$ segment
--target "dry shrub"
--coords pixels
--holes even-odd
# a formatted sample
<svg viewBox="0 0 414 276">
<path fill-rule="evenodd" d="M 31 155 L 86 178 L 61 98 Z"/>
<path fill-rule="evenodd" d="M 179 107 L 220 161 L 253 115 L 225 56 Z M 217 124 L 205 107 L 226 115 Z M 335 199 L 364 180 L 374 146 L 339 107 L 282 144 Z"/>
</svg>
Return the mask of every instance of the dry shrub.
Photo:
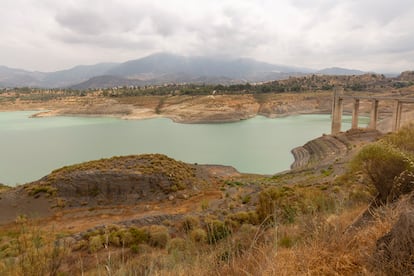
<svg viewBox="0 0 414 276">
<path fill-rule="evenodd" d="M 185 240 L 182 238 L 177 237 L 170 240 L 169 241 L 167 244 L 167 249 L 168 253 L 170 253 L 174 251 L 182 251 L 186 250 L 187 244 L 186 240 Z"/>
<path fill-rule="evenodd" d="M 149 229 L 149 241 L 148 241 L 151 246 L 161 248 L 165 248 L 170 238 L 169 232 L 167 227 L 159 225 L 152 225 Z"/>
<path fill-rule="evenodd" d="M 200 228 L 199 228 L 192 230 L 190 233 L 191 240 L 197 243 L 203 243 L 207 241 L 207 234 L 205 230 Z"/>
<path fill-rule="evenodd" d="M 98 251 L 104 247 L 104 242 L 105 242 L 104 238 L 100 235 L 96 235 L 98 236 L 93 236 L 89 238 L 89 251 L 92 253 L 94 253 Z"/>
<path fill-rule="evenodd" d="M 294 223 L 297 217 L 304 214 L 314 214 L 335 211 L 337 203 L 334 198 L 334 194 L 328 191 L 324 191 L 317 187 L 293 187 L 282 186 L 280 187 L 271 187 L 264 190 L 259 194 L 259 200 L 256 210 L 259 220 L 271 222 L 276 221 L 282 223 Z"/>
<path fill-rule="evenodd" d="M 347 227 L 361 211 L 360 207 L 337 216 L 332 215 L 327 218 L 320 216 L 305 216 L 300 218 L 300 223 L 293 225 L 288 225 L 285 232 L 295 232 L 294 235 L 301 234 L 302 238 L 289 248 L 277 247 L 271 240 L 253 247 L 242 255 L 230 262 L 228 266 L 222 266 L 217 274 L 228 275 L 376 275 L 371 264 L 371 256 L 375 249 L 377 239 L 389 230 L 394 217 L 390 208 L 382 209 L 383 213 L 377 217 L 375 223 L 366 228 L 351 232 L 346 231 Z M 276 232 L 281 231 L 276 228 L 271 228 L 270 231 L 274 231 L 274 236 L 278 237 L 277 245 L 284 236 L 278 236 Z"/>
<path fill-rule="evenodd" d="M 391 144 L 404 151 L 414 153 L 414 124 L 413 122 L 408 125 L 403 127 L 397 133 L 393 133 L 384 137 L 383 140 Z"/>
<path fill-rule="evenodd" d="M 181 228 L 187 233 L 194 229 L 198 228 L 200 225 L 200 221 L 198 217 L 190 215 L 188 215 L 184 217 L 181 223 Z"/>
<path fill-rule="evenodd" d="M 410 275 L 414 270 L 414 194 L 409 197 L 399 202 L 397 209 L 399 214 L 398 220 L 394 224 L 389 232 L 383 236 L 377 241 L 375 254 L 373 256 L 373 264 L 377 271 L 381 268 L 380 272 L 389 275 Z"/>
<path fill-rule="evenodd" d="M 39 227 L 32 225 L 30 221 L 19 221 L 20 232 L 18 234 L 12 242 L 15 251 L 15 255 L 4 258 L 0 258 L 0 275 L 8 275 L 12 276 L 16 275 L 57 275 L 61 270 L 62 264 L 65 258 L 69 256 L 69 242 L 63 239 L 59 239 L 59 234 L 52 232 L 42 232 Z"/>
<path fill-rule="evenodd" d="M 379 200 L 383 203 L 385 203 L 392 189 L 395 178 L 399 176 L 402 172 L 412 170 L 412 161 L 409 155 L 408 155 L 391 145 L 383 143 L 376 143 L 365 146 L 351 163 L 352 173 L 361 172 L 370 183 L 373 184 L 378 192 Z"/>
<path fill-rule="evenodd" d="M 259 220 L 257 213 L 253 211 L 248 212 L 244 211 L 242 211 L 240 212 L 234 213 L 227 216 L 227 219 L 237 222 L 239 225 L 246 224 L 251 224 L 255 225 L 258 224 Z"/>
<path fill-rule="evenodd" d="M 217 243 L 220 240 L 226 237 L 230 234 L 230 230 L 229 229 L 225 224 L 225 223 L 221 221 L 216 219 L 214 219 L 206 221 L 207 235 L 207 239 L 208 243 L 213 244 Z"/>
</svg>

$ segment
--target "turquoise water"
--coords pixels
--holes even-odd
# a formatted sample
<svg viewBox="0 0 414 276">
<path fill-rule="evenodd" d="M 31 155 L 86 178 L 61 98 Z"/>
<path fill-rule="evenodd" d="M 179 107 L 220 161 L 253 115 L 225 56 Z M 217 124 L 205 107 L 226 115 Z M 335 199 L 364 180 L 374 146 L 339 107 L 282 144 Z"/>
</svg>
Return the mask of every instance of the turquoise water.
<svg viewBox="0 0 414 276">
<path fill-rule="evenodd" d="M 111 118 L 68 117 L 28 118 L 33 112 L 0 112 L 0 183 L 14 185 L 36 180 L 60 167 L 71 164 L 118 155 L 125 155 L 147 153 L 162 153 L 176 159 L 191 163 L 232 165 L 242 172 L 270 174 L 289 169 L 293 159 L 290 150 L 326 133 L 330 132 L 331 121 L 329 115 L 302 115 L 271 119 L 259 116 L 251 119 L 234 123 L 218 124 L 179 124 L 164 118 L 131 121 Z M 345 116 L 343 129 L 350 127 L 350 119 Z"/>
</svg>

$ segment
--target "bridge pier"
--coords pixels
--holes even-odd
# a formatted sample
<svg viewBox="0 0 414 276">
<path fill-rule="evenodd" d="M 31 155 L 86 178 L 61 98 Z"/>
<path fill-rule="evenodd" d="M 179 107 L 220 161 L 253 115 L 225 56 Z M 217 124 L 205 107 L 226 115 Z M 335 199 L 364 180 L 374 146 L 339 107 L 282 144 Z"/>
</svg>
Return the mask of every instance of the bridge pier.
<svg viewBox="0 0 414 276">
<path fill-rule="evenodd" d="M 358 120 L 359 114 L 360 100 L 367 100 L 371 101 L 370 121 L 366 129 L 377 130 L 377 123 L 379 115 L 379 101 L 394 101 L 394 109 L 393 113 L 391 131 L 398 131 L 401 125 L 403 104 L 414 104 L 414 98 L 404 98 L 382 97 L 356 96 L 349 96 L 343 95 L 343 88 L 339 87 L 334 89 L 332 108 L 332 116 L 331 134 L 334 135 L 340 133 L 341 129 L 343 106 L 343 101 L 347 99 L 351 99 L 354 101 L 352 113 L 352 129 L 358 129 Z"/>
<path fill-rule="evenodd" d="M 402 106 L 402 102 L 401 102 L 398 100 L 395 101 L 395 106 L 393 114 L 392 129 L 392 131 L 398 131 L 400 127 L 401 122 Z"/>
<path fill-rule="evenodd" d="M 358 128 L 358 124 L 359 110 L 360 99 L 355 98 L 354 100 L 354 104 L 352 114 L 352 129 L 356 129 Z"/>
<path fill-rule="evenodd" d="M 332 117 L 331 134 L 336 135 L 334 134 L 338 134 L 341 130 L 342 117 L 343 107 L 343 100 L 341 96 L 343 89 L 341 88 L 335 88 L 334 93 L 334 97 L 332 107 Z"/>
<path fill-rule="evenodd" d="M 373 99 L 372 102 L 372 104 L 370 116 L 370 121 L 368 126 L 368 130 L 369 129 L 375 130 L 377 125 L 378 115 L 378 108 L 379 102 L 377 99 Z"/>
</svg>

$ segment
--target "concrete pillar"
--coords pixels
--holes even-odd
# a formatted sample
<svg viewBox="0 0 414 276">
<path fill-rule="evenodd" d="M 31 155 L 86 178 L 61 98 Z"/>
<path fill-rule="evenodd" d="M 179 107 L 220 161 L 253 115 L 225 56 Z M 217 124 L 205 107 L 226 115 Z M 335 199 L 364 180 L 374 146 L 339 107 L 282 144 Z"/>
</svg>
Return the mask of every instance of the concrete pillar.
<svg viewBox="0 0 414 276">
<path fill-rule="evenodd" d="M 341 130 L 342 115 L 343 105 L 343 100 L 341 97 L 343 90 L 343 88 L 335 88 L 334 93 L 332 108 L 332 117 L 331 134 L 336 135 L 334 134 L 338 134 Z"/>
<path fill-rule="evenodd" d="M 398 100 L 396 100 L 395 102 L 394 113 L 393 111 L 392 131 L 394 132 L 399 130 L 401 122 L 402 106 L 402 102 L 401 102 Z"/>
<path fill-rule="evenodd" d="M 377 99 L 373 99 L 372 102 L 371 113 L 370 118 L 370 122 L 368 126 L 368 129 L 372 129 L 375 130 L 377 125 L 378 115 L 378 107 L 379 101 Z"/>
<path fill-rule="evenodd" d="M 352 115 L 352 129 L 356 129 L 358 128 L 358 124 L 359 108 L 360 100 L 356 98 L 354 99 L 354 103 Z"/>
</svg>

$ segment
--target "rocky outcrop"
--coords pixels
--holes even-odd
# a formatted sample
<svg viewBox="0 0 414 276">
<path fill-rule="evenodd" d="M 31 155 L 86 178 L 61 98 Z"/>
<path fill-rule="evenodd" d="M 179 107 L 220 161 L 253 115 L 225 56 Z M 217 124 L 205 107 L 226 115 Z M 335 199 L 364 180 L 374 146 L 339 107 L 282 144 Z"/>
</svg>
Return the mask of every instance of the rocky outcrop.
<svg viewBox="0 0 414 276">
<path fill-rule="evenodd" d="M 414 81 L 414 71 L 406 71 L 402 72 L 399 76 L 398 79 L 402 81 Z"/>
<path fill-rule="evenodd" d="M 180 162 L 160 154 L 148 154 L 143 155 L 116 157 L 88 162 L 59 169 L 38 181 L 31 184 L 27 187 L 28 192 L 34 194 L 38 190 L 52 191 L 55 196 L 64 200 L 64 206 L 74 207 L 88 205 L 107 205 L 134 204 L 144 200 L 162 200 L 179 191 L 185 190 L 190 192 L 201 188 L 209 183 L 210 177 L 207 171 L 201 167 Z"/>
</svg>

